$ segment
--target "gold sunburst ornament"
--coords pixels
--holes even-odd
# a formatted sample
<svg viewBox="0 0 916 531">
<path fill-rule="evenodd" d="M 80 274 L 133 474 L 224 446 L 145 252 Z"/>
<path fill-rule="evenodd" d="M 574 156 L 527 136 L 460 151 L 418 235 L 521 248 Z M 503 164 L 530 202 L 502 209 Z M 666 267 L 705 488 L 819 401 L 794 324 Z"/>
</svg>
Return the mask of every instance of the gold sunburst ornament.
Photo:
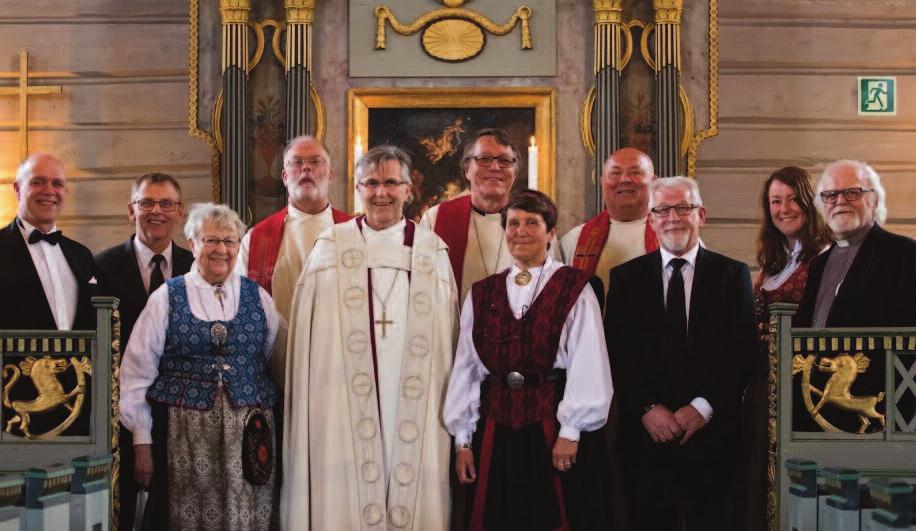
<svg viewBox="0 0 916 531">
<path fill-rule="evenodd" d="M 532 278 L 531 274 L 526 268 L 515 275 L 514 280 L 515 283 L 520 286 L 524 286 L 529 284 Z"/>
<path fill-rule="evenodd" d="M 479 26 L 465 20 L 457 19 L 445 19 L 432 24 L 425 29 L 422 34 L 422 44 L 425 51 L 432 56 L 443 61 L 461 61 L 469 59 L 479 54 L 485 45 L 485 35 Z"/>
</svg>

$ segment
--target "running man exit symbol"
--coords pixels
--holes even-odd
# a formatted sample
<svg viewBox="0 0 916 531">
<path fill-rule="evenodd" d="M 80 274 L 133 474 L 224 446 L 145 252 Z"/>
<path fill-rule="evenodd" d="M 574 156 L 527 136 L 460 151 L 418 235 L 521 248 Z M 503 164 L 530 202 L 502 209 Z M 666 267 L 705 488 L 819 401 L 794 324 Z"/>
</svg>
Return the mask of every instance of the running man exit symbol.
<svg viewBox="0 0 916 531">
<path fill-rule="evenodd" d="M 858 115 L 896 115 L 896 77 L 858 77 Z"/>
</svg>

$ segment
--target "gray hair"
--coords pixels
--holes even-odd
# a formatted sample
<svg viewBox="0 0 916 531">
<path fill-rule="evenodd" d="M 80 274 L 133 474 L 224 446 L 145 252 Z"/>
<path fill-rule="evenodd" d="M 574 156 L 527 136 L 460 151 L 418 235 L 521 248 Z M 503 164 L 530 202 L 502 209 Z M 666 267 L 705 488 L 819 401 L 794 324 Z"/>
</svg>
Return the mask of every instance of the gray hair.
<svg viewBox="0 0 916 531">
<path fill-rule="evenodd" d="M 184 235 L 189 240 L 199 241 L 202 236 L 203 225 L 208 222 L 221 229 L 234 229 L 240 239 L 244 236 L 247 227 L 235 211 L 225 205 L 209 202 L 193 204 L 190 209 L 188 214 L 187 221 L 184 227 Z"/>
<path fill-rule="evenodd" d="M 692 203 L 699 206 L 703 206 L 703 203 L 698 184 L 695 179 L 682 176 L 670 177 L 653 179 L 649 185 L 649 200 L 648 204 L 649 210 L 655 206 L 655 195 L 658 190 L 664 188 L 686 188 L 691 194 Z"/>
<path fill-rule="evenodd" d="M 826 177 L 838 169 L 844 167 L 850 167 L 854 169 L 858 178 L 865 181 L 866 185 L 874 191 L 876 198 L 876 204 L 874 212 L 874 219 L 879 225 L 883 225 L 887 217 L 886 196 L 886 192 L 876 171 L 869 165 L 862 161 L 850 159 L 841 159 L 828 164 L 825 168 L 818 182 L 815 192 L 815 205 L 822 216 L 826 217 L 825 206 L 820 195 L 824 188 L 824 182 Z"/>
<path fill-rule="evenodd" d="M 15 178 L 15 182 L 17 182 L 21 185 L 26 183 L 33 175 L 34 167 L 39 160 L 45 158 L 53 160 L 63 168 L 63 164 L 60 160 L 53 156 L 45 153 L 35 153 L 28 157 L 18 166 Z"/>
<path fill-rule="evenodd" d="M 355 165 L 354 172 L 354 183 L 358 184 L 373 171 L 377 169 L 380 165 L 392 160 L 398 161 L 401 169 L 401 180 L 409 185 L 412 184 L 410 173 L 411 169 L 411 158 L 406 152 L 399 148 L 391 145 L 379 145 L 372 148 L 363 155 Z"/>
<path fill-rule="evenodd" d="M 297 145 L 308 142 L 314 142 L 321 148 L 328 160 L 327 161 L 329 168 L 331 165 L 331 157 L 326 147 L 312 135 L 301 135 L 293 138 L 287 143 L 282 152 L 282 159 L 285 163 L 286 156 L 291 149 Z"/>
</svg>

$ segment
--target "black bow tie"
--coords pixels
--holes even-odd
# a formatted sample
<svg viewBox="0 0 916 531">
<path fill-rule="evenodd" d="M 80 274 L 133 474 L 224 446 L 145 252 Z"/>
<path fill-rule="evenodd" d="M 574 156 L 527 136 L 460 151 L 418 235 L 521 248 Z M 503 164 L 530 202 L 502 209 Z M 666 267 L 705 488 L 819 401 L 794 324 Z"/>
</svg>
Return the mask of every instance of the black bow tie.
<svg viewBox="0 0 916 531">
<path fill-rule="evenodd" d="M 28 240 L 28 244 L 34 244 L 42 240 L 46 241 L 52 245 L 57 245 L 63 233 L 59 230 L 46 234 L 35 228 L 30 234 Z"/>
</svg>

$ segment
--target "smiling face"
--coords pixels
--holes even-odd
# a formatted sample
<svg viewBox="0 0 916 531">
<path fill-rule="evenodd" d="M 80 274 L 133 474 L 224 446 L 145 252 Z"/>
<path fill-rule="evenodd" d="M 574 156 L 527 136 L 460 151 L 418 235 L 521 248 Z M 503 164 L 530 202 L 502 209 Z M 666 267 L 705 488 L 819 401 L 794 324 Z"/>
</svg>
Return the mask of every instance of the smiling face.
<svg viewBox="0 0 916 531">
<path fill-rule="evenodd" d="M 410 186 L 403 181 L 401 163 L 397 160 L 387 160 L 375 166 L 363 179 L 357 188 L 366 211 L 366 220 L 370 227 L 376 230 L 382 230 L 396 224 L 403 216 L 403 206 L 410 196 Z M 375 187 L 368 186 L 362 183 L 373 183 Z"/>
<path fill-rule="evenodd" d="M 485 208 L 492 204 L 498 206 L 497 210 L 503 208 L 508 201 L 510 191 L 514 182 L 518 168 L 518 160 L 508 168 L 502 168 L 495 159 L 487 167 L 481 166 L 472 158 L 467 163 L 466 176 L 470 184 L 472 203 L 479 208 Z M 471 157 L 490 157 L 508 159 L 516 159 L 511 146 L 500 144 L 494 136 L 482 136 L 475 143 Z"/>
<path fill-rule="evenodd" d="M 506 221 L 505 234 L 508 250 L 519 267 L 535 267 L 543 264 L 547 257 L 548 244 L 556 231 L 555 227 L 548 231 L 546 223 L 542 215 L 520 209 L 509 208 L 506 214 Z"/>
<path fill-rule="evenodd" d="M 843 194 L 839 194 L 835 203 L 824 203 L 825 220 L 837 239 L 846 239 L 863 227 L 869 225 L 874 219 L 877 197 L 874 192 L 865 192 L 859 200 L 847 201 Z M 839 190 L 856 187 L 866 189 L 870 188 L 868 181 L 860 176 L 857 168 L 851 165 L 836 166 L 829 174 L 825 175 L 820 187 L 822 191 Z"/>
<path fill-rule="evenodd" d="M 605 206 L 612 219 L 619 221 L 632 221 L 643 218 L 648 214 L 648 185 L 654 178 L 654 169 L 651 159 L 640 151 L 633 148 L 622 148 L 614 153 L 605 163 L 601 179 L 601 183 Z"/>
<path fill-rule="evenodd" d="M 13 187 L 18 199 L 18 216 L 25 221 L 38 228 L 43 232 L 48 232 L 55 226 L 62 209 L 67 192 L 67 182 L 63 167 L 59 160 L 49 155 L 35 155 L 30 174 L 21 179 L 14 180 Z"/>
<path fill-rule="evenodd" d="M 302 211 L 313 214 L 325 209 L 328 204 L 328 194 L 333 177 L 328 154 L 320 144 L 312 139 L 306 139 L 295 144 L 290 148 L 284 157 L 284 168 L 281 174 L 282 179 L 287 189 L 289 204 Z"/>
<path fill-rule="evenodd" d="M 212 283 L 224 281 L 234 268 L 239 248 L 240 236 L 233 227 L 220 227 L 215 225 L 210 221 L 205 221 L 201 230 L 200 238 L 188 240 L 190 247 L 201 274 L 207 282 Z M 222 240 L 216 245 L 210 245 L 204 242 L 211 240 Z M 225 245 L 224 240 L 232 240 L 235 244 L 229 246 Z"/>
<path fill-rule="evenodd" d="M 180 203 L 175 210 L 168 212 L 163 211 L 158 203 L 163 200 L 169 200 L 175 202 L 180 202 L 180 194 L 171 183 L 165 181 L 153 183 L 146 181 L 141 184 L 128 207 L 129 219 L 134 223 L 137 237 L 145 245 L 155 252 L 161 252 L 171 241 L 171 237 L 176 226 L 182 219 L 184 212 Z M 157 202 L 151 211 L 143 211 L 136 202 L 145 199 Z"/>
<path fill-rule="evenodd" d="M 803 211 L 796 192 L 792 187 L 775 178 L 769 186 L 768 194 L 769 214 L 775 227 L 786 237 L 789 242 L 793 242 L 798 239 L 807 221 L 807 217 Z"/>
<path fill-rule="evenodd" d="M 699 237 L 699 229 L 705 224 L 706 212 L 703 206 L 692 210 L 689 214 L 682 216 L 671 210 L 668 215 L 662 216 L 652 213 L 650 217 L 650 224 L 658 237 L 660 245 L 676 256 L 681 256 L 695 246 Z M 693 203 L 692 195 L 689 189 L 683 186 L 661 187 L 656 190 L 653 203 L 654 207 L 671 207 L 679 205 L 688 205 Z"/>
</svg>

